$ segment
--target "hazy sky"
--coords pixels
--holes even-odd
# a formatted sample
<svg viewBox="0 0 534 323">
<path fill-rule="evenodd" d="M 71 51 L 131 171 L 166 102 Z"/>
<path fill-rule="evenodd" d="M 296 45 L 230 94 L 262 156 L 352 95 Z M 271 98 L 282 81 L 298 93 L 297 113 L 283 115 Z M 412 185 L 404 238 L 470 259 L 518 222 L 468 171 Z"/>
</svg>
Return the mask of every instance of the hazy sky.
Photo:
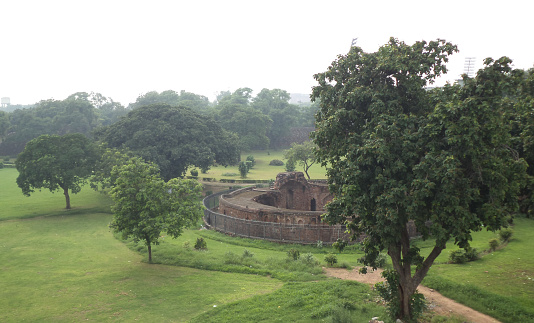
<svg viewBox="0 0 534 323">
<path fill-rule="evenodd" d="M 147 91 L 184 90 L 214 98 L 216 92 L 244 87 L 251 87 L 256 95 L 262 88 L 279 88 L 292 93 L 309 93 L 315 84 L 313 74 L 324 71 L 338 55 L 348 52 L 352 39 L 358 36 L 358 45 L 368 52 L 374 52 L 392 36 L 411 44 L 417 40 L 443 38 L 459 46 L 460 52 L 451 57 L 448 76 L 440 82 L 457 79 L 463 71 L 465 57 L 476 57 L 477 69 L 485 57 L 510 56 L 518 68 L 529 68 L 534 65 L 533 18 L 534 4 L 524 0 L 490 1 L 408 1 L 295 1 L 289 0 L 251 1 L 152 0 L 148 1 L 96 0 L 0 0 L 0 97 L 11 97 L 11 104 L 31 104 L 43 99 L 63 99 L 75 92 L 98 92 L 126 105 Z"/>
</svg>

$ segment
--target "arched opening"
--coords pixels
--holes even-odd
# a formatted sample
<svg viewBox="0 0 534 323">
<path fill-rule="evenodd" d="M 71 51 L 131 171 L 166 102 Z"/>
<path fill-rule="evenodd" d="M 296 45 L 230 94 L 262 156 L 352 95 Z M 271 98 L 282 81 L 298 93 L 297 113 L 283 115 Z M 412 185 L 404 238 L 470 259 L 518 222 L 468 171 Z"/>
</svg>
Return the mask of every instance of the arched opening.
<svg viewBox="0 0 534 323">
<path fill-rule="evenodd" d="M 288 209 L 292 209 L 294 208 L 293 204 L 293 200 L 294 194 L 293 190 L 288 190 L 286 198 L 286 208 Z"/>
<path fill-rule="evenodd" d="M 312 211 L 316 211 L 316 200 L 317 199 L 313 198 L 311 200 L 310 210 Z"/>
</svg>

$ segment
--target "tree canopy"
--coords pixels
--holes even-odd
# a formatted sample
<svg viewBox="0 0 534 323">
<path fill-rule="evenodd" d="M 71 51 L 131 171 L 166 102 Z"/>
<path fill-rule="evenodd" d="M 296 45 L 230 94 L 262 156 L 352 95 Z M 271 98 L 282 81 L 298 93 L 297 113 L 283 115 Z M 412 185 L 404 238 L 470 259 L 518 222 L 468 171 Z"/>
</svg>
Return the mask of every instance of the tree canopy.
<svg viewBox="0 0 534 323">
<path fill-rule="evenodd" d="M 201 115 L 185 107 L 174 107 L 164 104 L 156 104 L 135 109 L 119 121 L 107 127 L 102 128 L 95 132 L 95 137 L 104 142 L 111 148 L 125 148 L 146 160 L 154 162 L 160 169 L 162 177 L 166 180 L 184 175 L 189 166 L 195 166 L 206 170 L 215 163 L 222 165 L 236 164 L 239 160 L 240 153 L 238 149 L 236 136 L 224 130 L 210 117 Z"/>
<path fill-rule="evenodd" d="M 346 223 L 356 236 L 365 234 L 363 263 L 374 267 L 380 251 L 387 250 L 398 278 L 397 293 L 401 307 L 398 313 L 399 318 L 412 318 L 411 302 L 417 287 L 450 238 L 461 247 L 468 247 L 472 232 L 483 229 L 496 230 L 506 223 L 505 216 L 517 208 L 517 196 L 524 174 L 525 164 L 510 147 L 510 126 L 503 113 L 508 107 L 501 103 L 510 81 L 510 59 L 485 60 L 486 67 L 462 87 L 457 85 L 429 92 L 425 87 L 446 70 L 447 57 L 457 51 L 457 47 L 443 40 L 416 42 L 411 46 L 393 38 L 375 53 L 366 53 L 354 46 L 347 55 L 340 55 L 325 72 L 314 75 L 319 85 L 313 88 L 312 98 L 320 101 L 320 109 L 316 116 L 317 129 L 313 134 L 318 159 L 327 169 L 330 189 L 335 198 L 327 206 L 326 221 L 330 223 Z M 434 248 L 425 259 L 411 243 L 407 225 L 412 223 L 424 239 L 435 238 Z M 412 264 L 416 268 L 412 275 Z"/>
<path fill-rule="evenodd" d="M 186 180 L 175 178 L 165 182 L 159 175 L 159 170 L 154 164 L 146 163 L 139 158 L 132 158 L 127 164 L 115 167 L 112 172 L 112 177 L 116 179 L 110 193 L 114 203 L 112 210 L 114 214 L 111 226 L 115 231 L 120 232 L 125 239 L 131 237 L 136 241 L 144 241 L 148 249 L 148 261 L 152 261 L 151 245 L 159 243 L 159 238 L 163 232 L 170 236 L 175 238 L 181 235 L 184 227 L 195 224 L 202 215 L 202 207 L 200 203 L 201 185 L 193 180 Z"/>
<path fill-rule="evenodd" d="M 301 144 L 293 143 L 290 149 L 285 152 L 285 158 L 288 159 L 287 163 L 294 164 L 298 163 L 302 167 L 304 168 L 304 171 L 309 180 L 310 176 L 308 173 L 309 168 L 316 162 L 315 150 L 315 145 L 312 141 L 307 141 Z"/>
<path fill-rule="evenodd" d="M 66 209 L 71 209 L 69 190 L 73 193 L 78 193 L 88 177 L 91 175 L 97 158 L 96 150 L 92 142 L 84 135 L 75 133 L 61 136 L 55 135 L 43 135 L 28 142 L 24 150 L 16 159 L 16 167 L 19 172 L 17 180 L 17 184 L 22 190 L 23 194 L 29 196 L 36 189 L 46 188 L 53 192 L 58 190 L 62 190 L 66 200 Z"/>
</svg>

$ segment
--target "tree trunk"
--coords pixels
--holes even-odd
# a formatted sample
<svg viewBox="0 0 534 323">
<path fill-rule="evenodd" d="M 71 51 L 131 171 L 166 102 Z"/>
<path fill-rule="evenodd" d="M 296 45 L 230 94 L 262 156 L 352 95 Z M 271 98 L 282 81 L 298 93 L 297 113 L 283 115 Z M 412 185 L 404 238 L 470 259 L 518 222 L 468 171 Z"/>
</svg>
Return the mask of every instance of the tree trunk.
<svg viewBox="0 0 534 323">
<path fill-rule="evenodd" d="M 416 292 L 417 288 L 425 276 L 435 260 L 439 255 L 446 245 L 439 246 L 435 246 L 429 255 L 417 269 L 412 277 L 411 271 L 412 263 L 408 260 L 410 257 L 410 239 L 406 227 L 401 234 L 401 241 L 400 245 L 390 245 L 388 252 L 392 260 L 393 266 L 398 275 L 399 283 L 398 289 L 400 305 L 400 319 L 403 320 L 412 318 L 412 314 L 410 305 L 413 294 Z"/>
<path fill-rule="evenodd" d="M 147 238 L 146 244 L 147 242 L 148 254 L 148 262 L 151 263 L 152 261 L 151 245 L 150 241 Z"/>
<path fill-rule="evenodd" d="M 68 188 L 63 188 L 65 197 L 66 199 L 66 209 L 71 209 L 70 198 L 68 191 Z"/>
</svg>

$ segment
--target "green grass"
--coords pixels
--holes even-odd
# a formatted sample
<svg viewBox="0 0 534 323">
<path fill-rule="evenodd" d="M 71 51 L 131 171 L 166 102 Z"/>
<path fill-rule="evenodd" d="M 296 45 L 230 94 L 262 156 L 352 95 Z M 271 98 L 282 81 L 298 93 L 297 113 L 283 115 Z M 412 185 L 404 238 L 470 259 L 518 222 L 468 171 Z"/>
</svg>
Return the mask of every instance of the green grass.
<svg viewBox="0 0 534 323">
<path fill-rule="evenodd" d="M 387 321 L 384 307 L 376 304 L 376 295 L 367 286 L 349 281 L 329 280 L 328 281 L 301 283 L 289 283 L 280 289 L 272 293 L 254 297 L 219 307 L 193 319 L 192 322 L 286 322 L 368 322 L 373 317 L 378 317 Z"/>
<path fill-rule="evenodd" d="M 84 212 L 88 211 L 95 212 L 107 212 L 111 204 L 111 200 L 100 194 L 96 193 L 88 187 L 83 188 L 79 194 L 70 194 L 72 210 L 65 210 L 65 198 L 63 193 L 58 192 L 52 193 L 48 190 L 36 191 L 29 197 L 23 195 L 21 189 L 17 187 L 16 180 L 18 173 L 15 168 L 5 168 L 0 170 L 0 221 L 5 220 L 37 217 L 55 215 L 59 213 L 66 213 L 73 215 L 79 212 Z"/>
<path fill-rule="evenodd" d="M 284 150 L 260 150 L 258 151 L 244 152 L 240 155 L 242 161 L 246 160 L 247 156 L 251 155 L 255 157 L 256 164 L 249 172 L 246 179 L 268 180 L 275 179 L 277 174 L 281 172 L 285 172 L 285 166 L 270 166 L 269 162 L 274 159 L 282 160 L 285 164 L 286 160 L 284 157 Z M 240 179 L 238 165 L 225 167 L 223 166 L 212 167 L 206 174 L 199 173 L 200 178 L 204 177 L 220 179 Z M 317 164 L 313 164 L 309 170 L 309 172 L 311 179 L 326 179 L 326 169 Z M 236 176 L 222 176 L 226 173 L 232 173 L 239 174 Z M 295 170 L 303 172 L 303 167 L 297 165 Z"/>
<path fill-rule="evenodd" d="M 261 276 L 198 270 L 184 267 L 145 264 L 142 260 L 142 256 L 130 250 L 113 236 L 108 227 L 112 214 L 94 212 L 93 208 L 82 205 L 75 212 L 62 210 L 63 205 L 49 202 L 45 212 L 25 214 L 24 208 L 17 209 L 15 214 L 2 213 L 2 218 L 9 221 L 0 221 L 0 280 L 2 284 L 2 296 L 0 300 L 0 322 L 36 321 L 65 322 L 92 320 L 97 321 L 134 321 L 183 322 L 212 309 L 214 305 L 219 305 L 274 291 L 282 285 L 280 281 Z M 54 194 L 43 192 L 43 196 L 27 198 L 17 191 L 16 185 L 1 184 L 0 196 L 9 195 L 13 197 L 2 201 L 3 211 L 15 209 L 11 204 L 21 205 L 23 200 L 32 203 L 42 202 L 56 198 Z M 88 201 L 102 201 L 95 208 L 105 208 L 109 203 L 104 196 L 87 189 Z M 0 174 L 1 182 L 14 174 L 1 170 Z"/>
<path fill-rule="evenodd" d="M 515 219 L 514 234 L 511 241 L 502 249 L 488 253 L 479 260 L 462 264 L 446 264 L 450 252 L 458 248 L 450 242 L 447 249 L 438 257 L 438 263 L 431 268 L 423 284 L 437 290 L 446 296 L 479 311 L 494 317 L 504 322 L 534 322 L 534 250 L 531 246 L 534 239 L 534 220 L 523 218 Z M 474 233 L 471 245 L 480 251 L 489 249 L 488 241 L 498 236 L 496 233 L 484 231 Z M 424 252 L 429 252 L 431 243 L 426 242 L 418 244 Z"/>
</svg>

